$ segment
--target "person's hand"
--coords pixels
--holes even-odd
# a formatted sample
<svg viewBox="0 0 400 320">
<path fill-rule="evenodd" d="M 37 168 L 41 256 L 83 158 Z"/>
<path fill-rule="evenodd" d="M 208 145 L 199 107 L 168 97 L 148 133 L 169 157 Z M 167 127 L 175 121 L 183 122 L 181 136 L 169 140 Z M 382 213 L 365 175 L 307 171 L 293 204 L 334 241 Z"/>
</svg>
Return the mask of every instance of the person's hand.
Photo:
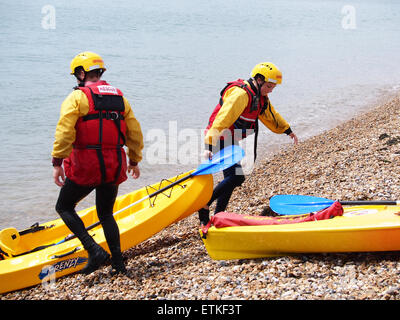
<svg viewBox="0 0 400 320">
<path fill-rule="evenodd" d="M 128 165 L 128 169 L 127 170 L 130 175 L 135 179 L 138 179 L 140 176 L 140 170 L 138 165 L 134 166 L 130 165 Z"/>
<path fill-rule="evenodd" d="M 55 184 L 61 187 L 64 185 L 65 180 L 65 176 L 64 172 L 63 167 L 59 166 L 54 166 L 53 169 L 53 177 Z"/>
<path fill-rule="evenodd" d="M 298 139 L 296 135 L 296 133 L 295 135 L 292 131 L 289 136 L 293 139 L 295 145 L 299 144 L 298 143 Z"/>
<path fill-rule="evenodd" d="M 211 151 L 207 150 L 205 150 L 203 155 L 206 160 L 211 160 L 213 155 L 213 153 Z"/>
</svg>

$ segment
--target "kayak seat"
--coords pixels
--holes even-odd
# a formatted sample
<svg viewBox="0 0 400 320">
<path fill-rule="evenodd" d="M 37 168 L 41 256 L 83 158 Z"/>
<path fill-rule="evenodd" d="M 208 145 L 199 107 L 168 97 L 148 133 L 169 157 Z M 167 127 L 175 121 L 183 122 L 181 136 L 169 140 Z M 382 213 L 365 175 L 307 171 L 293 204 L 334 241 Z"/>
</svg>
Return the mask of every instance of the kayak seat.
<svg viewBox="0 0 400 320">
<path fill-rule="evenodd" d="M 0 250 L 4 253 L 10 258 L 18 254 L 18 247 L 21 238 L 19 232 L 14 228 L 7 228 L 0 231 Z"/>
</svg>

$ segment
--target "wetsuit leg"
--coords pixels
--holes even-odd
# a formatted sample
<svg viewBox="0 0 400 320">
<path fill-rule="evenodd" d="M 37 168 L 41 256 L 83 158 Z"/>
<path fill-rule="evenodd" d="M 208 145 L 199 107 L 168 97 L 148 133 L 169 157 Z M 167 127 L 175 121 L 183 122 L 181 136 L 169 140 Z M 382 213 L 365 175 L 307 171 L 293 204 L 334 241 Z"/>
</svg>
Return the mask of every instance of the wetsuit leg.
<svg viewBox="0 0 400 320">
<path fill-rule="evenodd" d="M 58 200 L 56 206 L 56 210 L 66 225 L 77 237 L 81 242 L 85 249 L 89 248 L 93 243 L 94 241 L 85 228 L 84 224 L 78 215 L 75 210 L 77 203 L 88 195 L 95 187 L 82 186 L 75 183 L 67 178 L 62 188 L 61 188 Z"/>
<path fill-rule="evenodd" d="M 115 248 L 120 248 L 120 238 L 119 229 L 113 215 L 113 209 L 115 201 L 117 196 L 118 190 L 118 185 L 104 184 L 96 187 L 96 205 L 98 217 L 104 231 L 105 237 L 111 252 Z"/>
<path fill-rule="evenodd" d="M 212 197 L 207 205 L 211 205 L 213 201 L 217 200 L 215 212 L 216 214 L 225 210 L 229 202 L 231 196 L 235 188 L 240 185 L 245 181 L 245 177 L 240 163 L 238 163 L 233 166 L 223 171 L 224 178 L 217 186 L 214 190 Z"/>
<path fill-rule="evenodd" d="M 112 266 L 110 271 L 111 275 L 118 273 L 126 273 L 127 271 L 125 267 L 121 250 L 120 243 L 120 235 L 118 226 L 113 215 L 113 209 L 115 201 L 117 196 L 118 190 L 118 185 L 114 185 L 106 184 L 107 185 L 102 185 L 96 188 L 96 205 L 99 219 L 102 225 L 103 229 L 106 239 L 108 245 L 112 256 L 111 261 Z"/>
</svg>

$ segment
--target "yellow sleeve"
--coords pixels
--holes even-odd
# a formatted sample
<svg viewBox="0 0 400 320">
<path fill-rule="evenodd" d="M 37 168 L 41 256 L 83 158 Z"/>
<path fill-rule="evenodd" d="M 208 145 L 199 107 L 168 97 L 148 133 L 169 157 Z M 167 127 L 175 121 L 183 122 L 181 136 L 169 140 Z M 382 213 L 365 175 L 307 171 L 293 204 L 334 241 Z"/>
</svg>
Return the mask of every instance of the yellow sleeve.
<svg viewBox="0 0 400 320">
<path fill-rule="evenodd" d="M 52 157 L 57 158 L 65 158 L 69 156 L 72 150 L 76 135 L 75 125 L 79 117 L 86 115 L 89 109 L 89 104 L 86 95 L 80 90 L 75 90 L 68 95 L 68 96 L 61 105 L 60 116 L 57 124 L 53 146 Z"/>
<path fill-rule="evenodd" d="M 143 135 L 141 129 L 140 123 L 138 121 L 135 117 L 131 107 L 127 99 L 124 97 L 125 110 L 125 114 L 124 116 L 126 124 L 126 145 L 128 148 L 128 155 L 129 159 L 135 162 L 140 162 L 142 159 L 142 150 L 144 145 L 143 140 Z"/>
<path fill-rule="evenodd" d="M 243 112 L 247 106 L 249 101 L 248 95 L 246 91 L 239 87 L 235 86 L 227 90 L 224 95 L 223 100 L 223 104 L 221 108 L 215 118 L 211 127 L 207 132 L 205 139 L 205 143 L 211 145 L 216 145 L 217 142 L 224 129 L 230 128 Z"/>
<path fill-rule="evenodd" d="M 278 113 L 270 103 L 268 100 L 268 106 L 265 111 L 261 114 L 259 116 L 260 121 L 270 130 L 275 133 L 280 134 L 284 133 L 286 130 L 290 128 L 290 126 L 286 120 Z"/>
</svg>

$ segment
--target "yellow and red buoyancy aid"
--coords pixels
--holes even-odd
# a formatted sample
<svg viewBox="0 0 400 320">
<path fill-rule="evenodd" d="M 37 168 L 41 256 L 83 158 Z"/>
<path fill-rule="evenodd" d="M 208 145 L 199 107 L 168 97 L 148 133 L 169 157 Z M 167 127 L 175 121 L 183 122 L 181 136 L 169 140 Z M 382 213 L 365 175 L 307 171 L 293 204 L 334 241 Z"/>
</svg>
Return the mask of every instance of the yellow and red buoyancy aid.
<svg viewBox="0 0 400 320">
<path fill-rule="evenodd" d="M 79 118 L 75 126 L 76 132 L 76 138 L 74 143 L 72 152 L 69 157 L 64 160 L 64 167 L 66 175 L 69 179 L 80 185 L 89 185 L 93 186 L 105 183 L 119 184 L 127 179 L 126 171 L 127 167 L 126 155 L 123 145 L 125 144 L 126 126 L 124 119 L 124 113 L 125 109 L 122 92 L 104 81 L 99 81 L 86 86 L 77 88 L 85 93 L 89 102 L 89 111 L 87 115 Z"/>
<path fill-rule="evenodd" d="M 249 99 L 248 104 L 242 113 L 239 117 L 229 129 L 231 133 L 231 137 L 233 137 L 236 139 L 244 139 L 250 134 L 254 133 L 258 130 L 257 123 L 258 116 L 262 113 L 263 109 L 264 101 L 264 97 L 260 96 L 256 93 L 257 89 L 252 84 L 250 80 L 249 81 L 250 87 L 245 83 L 243 79 L 239 79 L 235 81 L 228 82 L 226 86 L 222 89 L 221 93 L 221 97 L 219 102 L 210 116 L 208 125 L 205 131 L 206 133 L 211 128 L 214 121 L 223 104 L 223 100 L 225 92 L 232 87 L 237 86 L 243 89 L 247 92 Z M 234 135 L 235 129 L 241 130 L 241 136 Z M 224 139 L 224 135 L 221 135 L 220 139 Z"/>
</svg>

